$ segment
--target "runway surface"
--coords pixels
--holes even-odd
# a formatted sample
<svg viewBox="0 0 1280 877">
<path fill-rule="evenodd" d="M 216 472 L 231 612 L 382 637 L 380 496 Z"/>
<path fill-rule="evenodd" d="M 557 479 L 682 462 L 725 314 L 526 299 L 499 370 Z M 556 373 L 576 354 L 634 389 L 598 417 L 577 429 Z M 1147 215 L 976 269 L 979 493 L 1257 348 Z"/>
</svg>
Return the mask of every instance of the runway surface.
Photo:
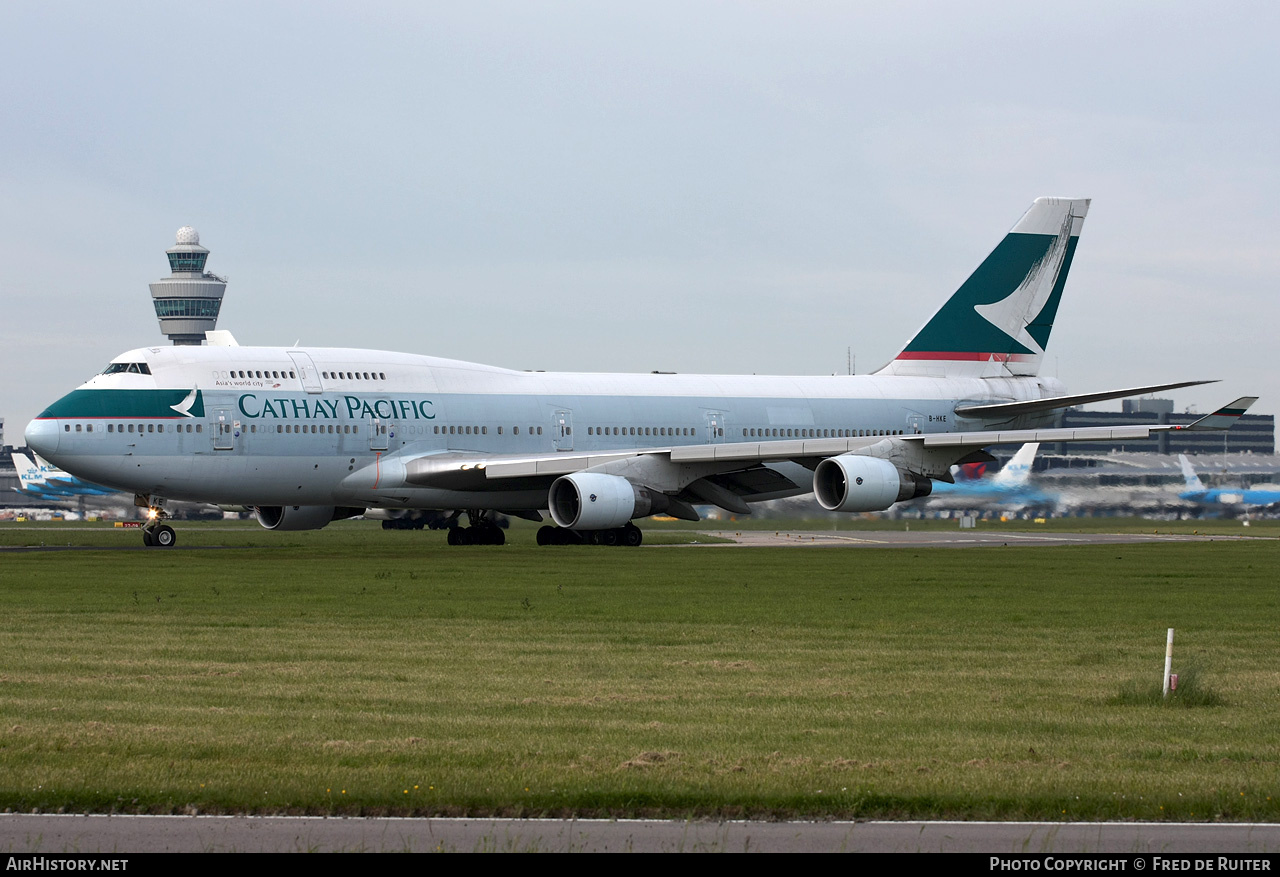
<svg viewBox="0 0 1280 877">
<path fill-rule="evenodd" d="M 1202 542 L 1270 540 L 1268 536 L 1147 533 L 1105 533 L 1041 532 L 981 530 L 912 530 L 902 528 L 878 530 L 751 530 L 677 531 L 695 540 L 691 544 L 706 547 L 749 547 L 772 546 L 912 548 L 1011 547 Z M 155 551 L 142 545 L 140 537 L 121 545 L 107 546 L 75 545 L 72 537 L 57 532 L 74 533 L 76 528 L 53 528 L 9 527 L 10 530 L 42 529 L 40 545 L 0 546 L 0 552 L 61 551 Z M 186 546 L 180 543 L 168 551 L 238 550 L 250 546 L 216 545 Z M 698 543 L 699 534 L 731 541 Z M 254 551 L 281 547 L 268 544 L 252 545 Z M 657 548 L 683 547 L 675 545 L 658 545 Z M 123 531 L 137 537 L 136 530 Z"/>
<path fill-rule="evenodd" d="M 618 820 L 333 818 L 311 817 L 38 815 L 0 814 L 0 848 L 7 853 L 286 852 L 931 852 L 1014 854 L 1112 853 L 1117 854 L 1225 853 L 1274 854 L 1280 851 L 1280 825 L 1257 824 L 905 822 L 783 822 Z"/>
<path fill-rule="evenodd" d="M 707 543 L 708 547 L 802 546 L 825 547 L 888 547 L 911 548 L 942 547 L 1003 547 L 1126 544 L 1232 541 L 1247 541 L 1265 537 L 1214 535 L 1184 535 L 1149 533 L 1121 533 L 1117 534 L 1054 532 L 1036 533 L 969 530 L 939 531 L 878 530 L 874 531 L 800 531 L 727 530 L 711 531 L 709 535 L 730 539 L 733 543 Z"/>
</svg>

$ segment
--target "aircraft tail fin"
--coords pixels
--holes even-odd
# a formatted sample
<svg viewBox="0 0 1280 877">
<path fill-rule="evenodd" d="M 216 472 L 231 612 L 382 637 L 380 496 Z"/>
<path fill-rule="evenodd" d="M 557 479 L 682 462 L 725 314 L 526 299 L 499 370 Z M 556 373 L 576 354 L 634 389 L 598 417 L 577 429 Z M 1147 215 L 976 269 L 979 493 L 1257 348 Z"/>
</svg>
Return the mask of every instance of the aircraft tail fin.
<svg viewBox="0 0 1280 877">
<path fill-rule="evenodd" d="M 992 480 L 993 484 L 1005 488 L 1015 488 L 1025 486 L 1031 474 L 1033 461 L 1039 447 L 1039 443 L 1027 443 L 1022 446 L 1010 460 Z"/>
<path fill-rule="evenodd" d="M 1004 239 L 880 374 L 994 377 L 1036 375 L 1040 368 L 1090 199 L 1050 198 L 1038 198 Z"/>
<path fill-rule="evenodd" d="M 32 492 L 38 490 L 44 481 L 36 467 L 25 455 L 14 452 L 11 457 L 19 480 L 18 492 Z"/>
<path fill-rule="evenodd" d="M 50 463 L 38 454 L 33 451 L 32 456 L 34 463 L 34 467 L 44 479 L 65 475 L 62 470 Z"/>
<path fill-rule="evenodd" d="M 1202 491 L 1206 489 L 1191 464 L 1185 455 L 1179 454 L 1178 456 L 1179 462 L 1184 478 L 1187 489 L 1193 491 Z"/>
</svg>

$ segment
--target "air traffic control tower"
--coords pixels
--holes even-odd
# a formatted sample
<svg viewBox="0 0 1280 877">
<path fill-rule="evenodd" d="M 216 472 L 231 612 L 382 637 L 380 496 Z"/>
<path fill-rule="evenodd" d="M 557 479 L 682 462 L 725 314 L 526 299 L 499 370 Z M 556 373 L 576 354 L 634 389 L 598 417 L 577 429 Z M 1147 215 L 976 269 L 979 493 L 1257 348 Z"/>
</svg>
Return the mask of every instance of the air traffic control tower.
<svg viewBox="0 0 1280 877">
<path fill-rule="evenodd" d="M 185 226 L 177 230 L 176 244 L 166 251 L 172 272 L 170 277 L 153 282 L 149 286 L 161 332 L 167 335 L 174 345 L 200 345 L 205 339 L 205 332 L 215 329 L 227 282 L 225 278 L 204 270 L 209 251 L 199 245 L 199 234 L 193 227 Z"/>
</svg>

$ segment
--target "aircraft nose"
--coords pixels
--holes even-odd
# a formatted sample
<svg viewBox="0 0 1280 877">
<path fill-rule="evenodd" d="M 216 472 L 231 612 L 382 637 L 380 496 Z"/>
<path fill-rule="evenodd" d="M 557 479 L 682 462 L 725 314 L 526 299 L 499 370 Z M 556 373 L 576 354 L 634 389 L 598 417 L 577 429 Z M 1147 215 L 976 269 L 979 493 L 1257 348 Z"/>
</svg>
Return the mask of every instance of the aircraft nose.
<svg viewBox="0 0 1280 877">
<path fill-rule="evenodd" d="M 59 426 L 57 421 L 53 419 L 37 419 L 30 422 L 27 426 L 24 433 L 26 443 L 28 447 L 46 459 L 51 460 L 57 451 L 59 443 Z"/>
</svg>

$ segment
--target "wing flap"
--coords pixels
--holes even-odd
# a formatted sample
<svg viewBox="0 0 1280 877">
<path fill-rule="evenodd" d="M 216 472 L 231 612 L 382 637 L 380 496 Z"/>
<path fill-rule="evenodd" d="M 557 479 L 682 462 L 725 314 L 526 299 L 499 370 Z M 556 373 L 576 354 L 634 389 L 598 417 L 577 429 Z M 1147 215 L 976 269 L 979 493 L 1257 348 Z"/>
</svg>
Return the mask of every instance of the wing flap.
<svg viewBox="0 0 1280 877">
<path fill-rule="evenodd" d="M 1128 427 L 1094 427 L 1070 429 L 1041 429 L 947 433 L 901 437 L 908 441 L 919 441 L 929 448 L 973 446 L 978 447 L 999 444 L 1038 442 L 1117 441 L 1148 439 L 1151 433 L 1161 428 L 1156 426 L 1132 426 Z"/>
</svg>

